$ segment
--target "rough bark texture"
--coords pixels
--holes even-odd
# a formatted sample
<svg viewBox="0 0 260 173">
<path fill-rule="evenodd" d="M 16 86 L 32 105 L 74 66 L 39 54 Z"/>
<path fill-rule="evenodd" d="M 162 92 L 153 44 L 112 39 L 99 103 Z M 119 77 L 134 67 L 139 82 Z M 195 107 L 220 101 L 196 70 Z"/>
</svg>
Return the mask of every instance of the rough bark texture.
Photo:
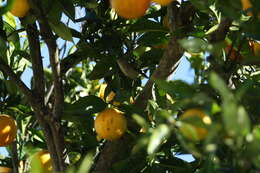
<svg viewBox="0 0 260 173">
<path fill-rule="evenodd" d="M 15 140 L 11 145 L 11 151 L 12 155 L 11 153 L 12 158 L 13 172 L 14 173 L 19 173 L 18 169 L 19 167 L 19 163 L 17 149 L 17 143 Z"/>
<path fill-rule="evenodd" d="M 33 92 L 35 96 L 33 101 L 37 103 L 37 107 L 32 105 L 35 112 L 36 117 L 40 125 L 43 129 L 49 151 L 52 157 L 53 167 L 55 171 L 60 172 L 64 171 L 66 167 L 64 161 L 63 157 L 64 145 L 64 139 L 63 134 L 60 127 L 60 117 L 62 113 L 64 98 L 63 100 L 62 80 L 60 76 L 60 69 L 59 62 L 58 49 L 56 44 L 56 40 L 54 37 L 46 19 L 43 11 L 40 7 L 36 9 L 38 16 L 37 16 L 40 20 L 41 30 L 43 25 L 42 37 L 45 39 L 49 52 L 49 55 L 54 78 L 54 107 L 54 111 L 52 111 L 46 107 L 45 102 L 45 90 L 44 77 L 43 66 L 40 48 L 39 35 L 38 29 L 36 24 L 32 24 L 27 26 L 26 30 L 28 37 L 30 52 L 31 60 L 32 64 L 34 84 L 32 87 Z M 45 37 L 48 36 L 48 39 Z M 59 124 L 59 127 L 56 125 Z"/>
<path fill-rule="evenodd" d="M 30 59 L 32 64 L 33 76 L 33 84 L 32 89 L 34 93 L 37 97 L 38 101 L 40 107 L 44 107 L 44 94 L 45 90 L 44 83 L 44 76 L 43 65 L 40 48 L 40 44 L 38 32 L 36 23 L 34 23 L 32 24 L 27 26 L 26 30 L 28 38 L 30 53 Z"/>
<path fill-rule="evenodd" d="M 58 49 L 57 45 L 51 30 L 48 25 L 47 21 L 40 23 L 40 25 L 41 31 L 47 45 L 49 51 L 49 55 L 51 67 L 53 73 L 54 81 L 54 86 L 53 90 L 54 92 L 54 97 L 53 110 L 49 117 L 48 116 L 51 130 L 53 137 L 52 141 L 53 140 L 56 150 L 56 154 L 58 155 L 59 167 L 59 171 L 64 171 L 66 167 L 65 162 L 65 156 L 64 139 L 63 132 L 61 126 L 60 120 L 62 115 L 64 102 L 64 97 L 61 73 L 60 72 L 60 63 Z"/>
</svg>

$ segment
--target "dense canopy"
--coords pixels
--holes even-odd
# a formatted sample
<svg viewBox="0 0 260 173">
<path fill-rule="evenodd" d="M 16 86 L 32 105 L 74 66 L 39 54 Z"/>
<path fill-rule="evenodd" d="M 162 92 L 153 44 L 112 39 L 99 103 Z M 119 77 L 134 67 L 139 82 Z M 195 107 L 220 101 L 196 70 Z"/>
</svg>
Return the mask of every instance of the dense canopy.
<svg viewBox="0 0 260 173">
<path fill-rule="evenodd" d="M 215 172 L 254 173 L 260 170 L 260 59 L 260 0 L 176 0 L 172 1 L 148 0 L 46 0 L 42 1 L 30 0 L 5 0 L 0 7 L 0 114 L 5 114 L 16 121 L 17 128 L 10 143 L 4 144 L 9 155 L 0 156 L 0 169 L 11 171 L 15 173 L 54 171 L 64 173 L 118 173 L 122 172 L 137 173 L 170 173 L 210 173 Z M 100 112 L 107 115 L 105 110 L 118 110 L 121 114 L 114 113 L 103 119 L 95 121 Z M 192 82 L 187 82 L 184 71 L 192 72 Z M 101 137 L 97 135 L 94 126 L 98 127 L 102 133 Z M 0 125 L 0 135 L 6 130 Z M 114 136 L 118 128 L 121 135 Z M 176 75 L 181 76 L 181 80 L 175 80 Z"/>
</svg>

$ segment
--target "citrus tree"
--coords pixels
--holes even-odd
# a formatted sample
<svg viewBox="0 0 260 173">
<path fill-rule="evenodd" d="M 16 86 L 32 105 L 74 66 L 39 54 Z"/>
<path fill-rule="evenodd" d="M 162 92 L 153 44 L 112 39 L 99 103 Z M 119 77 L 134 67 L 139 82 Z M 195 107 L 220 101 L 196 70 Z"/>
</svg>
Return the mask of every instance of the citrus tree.
<svg viewBox="0 0 260 173">
<path fill-rule="evenodd" d="M 143 0 L 21 0 L 2 1 L 0 12 L 0 123 L 0 146 L 5 146 L 9 154 L 0 158 L 0 172 L 27 172 L 99 173 L 140 172 L 186 172 L 258 172 L 260 168 L 260 130 L 259 126 L 260 80 L 260 0 L 254 0 Z M 189 61 L 194 72 L 194 79 L 191 84 L 181 80 L 171 80 L 181 70 L 179 65 L 185 59 Z M 193 155 L 193 161 L 179 158 L 184 154 Z"/>
</svg>

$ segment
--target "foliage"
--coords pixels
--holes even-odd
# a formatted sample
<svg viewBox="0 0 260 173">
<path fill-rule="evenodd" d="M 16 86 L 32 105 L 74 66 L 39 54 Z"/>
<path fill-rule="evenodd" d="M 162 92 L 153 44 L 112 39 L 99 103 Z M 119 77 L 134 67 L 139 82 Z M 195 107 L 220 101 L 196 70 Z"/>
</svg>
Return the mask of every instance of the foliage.
<svg viewBox="0 0 260 173">
<path fill-rule="evenodd" d="M 64 147 L 66 149 L 68 166 L 66 173 L 81 173 L 92 172 L 99 163 L 99 158 L 107 144 L 116 146 L 119 151 L 114 153 L 117 157 L 108 171 L 117 173 L 125 171 L 130 172 L 174 172 L 178 173 L 201 172 L 258 172 L 260 168 L 260 130 L 259 126 L 260 104 L 260 54 L 255 53 L 249 42 L 260 42 L 260 0 L 250 0 L 251 7 L 246 10 L 240 0 L 201 0 L 175 1 L 167 7 L 152 3 L 144 16 L 137 19 L 128 20 L 118 16 L 110 6 L 108 0 L 45 0 L 41 2 L 32 0 L 30 12 L 24 18 L 18 18 L 7 12 L 7 5 L 0 8 L 0 34 L 0 113 L 11 115 L 17 121 L 16 155 L 20 172 L 30 172 L 30 157 L 40 149 L 47 149 L 49 144 L 35 107 L 21 87 L 19 80 L 24 82 L 33 93 L 33 99 L 41 98 L 36 92 L 41 86 L 37 74 L 31 75 L 31 71 L 35 72 L 32 38 L 39 35 L 40 49 L 40 56 L 43 61 L 44 87 L 45 107 L 51 110 L 55 107 L 56 95 L 51 91 L 56 79 L 51 60 L 50 40 L 54 40 L 58 47 L 64 102 L 59 123 L 63 129 Z M 124 112 L 130 125 L 125 135 L 115 143 L 104 140 L 98 141 L 94 129 L 94 120 L 96 115 L 108 107 L 114 107 Z M 195 73 L 194 82 L 190 84 L 180 80 L 165 80 L 154 75 L 162 59 L 174 51 L 182 51 L 180 58 L 188 60 Z M 180 117 L 185 111 L 195 108 L 201 110 L 209 116 L 212 122 L 207 127 L 208 133 L 204 139 L 192 141 L 184 136 L 180 128 L 183 123 Z M 171 6 L 177 13 L 190 6 L 195 13 L 190 17 L 187 25 L 177 28 L 173 28 L 174 22 L 181 25 L 183 17 L 169 13 Z M 151 96 L 144 108 L 139 106 L 140 96 L 147 87 L 145 74 L 155 82 Z M 125 59 L 131 67 L 141 74 L 135 79 L 127 78 L 116 61 L 121 58 Z M 9 155 L 0 158 L 0 166 L 12 167 L 14 146 L 7 146 Z M 106 83 L 105 98 L 112 92 L 116 94 L 111 101 L 107 102 L 98 97 L 99 85 Z M 217 33 L 224 21 L 229 21 L 228 32 Z M 189 153 L 194 157 L 193 161 L 182 160 L 178 156 Z M 198 125 L 198 120 L 184 122 L 191 126 Z M 6 66 L 10 67 L 13 73 L 7 73 Z M 45 26 L 49 26 L 49 32 L 44 32 Z M 217 39 L 216 33 L 221 35 L 223 39 Z M 193 128 L 189 128 L 190 133 L 196 133 Z M 122 147 L 130 152 L 120 152 Z M 232 46 L 226 52 L 226 44 Z M 134 98 L 135 103 L 130 102 L 129 97 Z M 166 47 L 157 46 L 167 43 Z M 167 26 L 163 20 L 169 20 Z M 123 140 L 129 141 L 120 145 Z M 175 48 L 181 44 L 181 49 Z M 31 170 L 32 173 L 40 170 Z M 235 53 L 231 52 L 234 47 Z"/>
</svg>

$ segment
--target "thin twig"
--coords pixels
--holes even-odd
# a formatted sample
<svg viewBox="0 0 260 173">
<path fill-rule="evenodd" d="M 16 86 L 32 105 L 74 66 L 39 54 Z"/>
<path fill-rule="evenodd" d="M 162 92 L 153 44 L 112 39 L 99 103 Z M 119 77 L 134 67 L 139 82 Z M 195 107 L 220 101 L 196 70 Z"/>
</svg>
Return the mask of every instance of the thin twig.
<svg viewBox="0 0 260 173">
<path fill-rule="evenodd" d="M 44 101 L 45 103 L 43 104 L 47 105 L 52 94 L 54 89 L 54 84 L 52 84 L 48 90 L 44 100 L 46 101 Z"/>
<path fill-rule="evenodd" d="M 25 96 L 29 103 L 33 106 L 39 107 L 35 104 L 37 104 L 33 98 L 34 98 L 34 96 L 32 92 L 18 76 L 19 75 L 15 74 L 11 67 L 4 62 L 3 60 L 4 59 L 0 57 L 0 70 L 5 74 L 10 77 L 11 80 L 16 83 L 17 86 L 20 90 Z"/>
</svg>

